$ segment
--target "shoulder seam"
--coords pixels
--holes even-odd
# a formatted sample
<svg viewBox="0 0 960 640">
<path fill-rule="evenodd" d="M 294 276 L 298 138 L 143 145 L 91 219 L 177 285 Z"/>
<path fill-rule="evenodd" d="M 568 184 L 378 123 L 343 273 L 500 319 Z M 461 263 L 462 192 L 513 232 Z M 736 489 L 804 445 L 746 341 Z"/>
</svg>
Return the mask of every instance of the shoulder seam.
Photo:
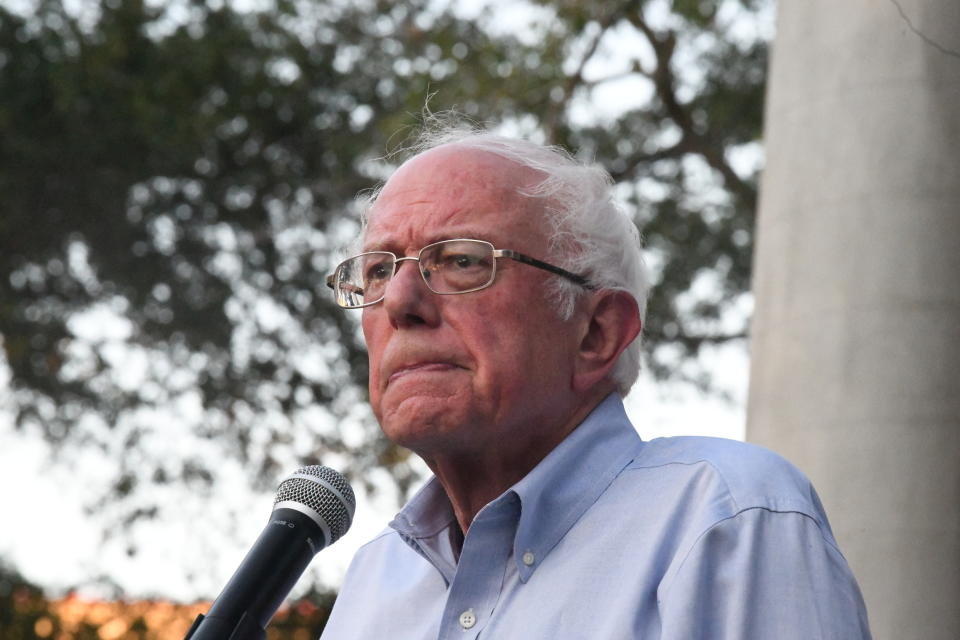
<svg viewBox="0 0 960 640">
<path fill-rule="evenodd" d="M 824 535 L 824 531 L 820 521 L 812 515 L 804 511 L 787 509 L 779 510 L 761 506 L 752 506 L 737 511 L 729 516 L 717 520 L 704 529 L 691 543 L 677 569 L 671 577 L 671 584 L 667 587 L 666 592 L 670 591 L 673 586 L 672 582 L 682 570 L 693 552 L 707 534 L 721 525 L 749 511 L 760 510 L 775 514 L 795 514 L 810 520 L 817 528 L 823 541 L 838 554 L 843 557 L 842 553 L 835 542 L 828 536 Z M 662 599 L 658 597 L 658 602 Z"/>
<path fill-rule="evenodd" d="M 709 466 L 716 474 L 722 483 L 724 491 L 727 496 L 733 504 L 734 510 L 730 518 L 743 511 L 736 499 L 728 483 L 726 478 L 718 466 L 708 459 L 700 458 L 696 460 L 686 461 L 677 461 L 673 460 L 657 464 L 644 465 L 631 463 L 627 468 L 640 469 L 649 469 L 670 466 L 694 466 L 702 464 Z"/>
</svg>

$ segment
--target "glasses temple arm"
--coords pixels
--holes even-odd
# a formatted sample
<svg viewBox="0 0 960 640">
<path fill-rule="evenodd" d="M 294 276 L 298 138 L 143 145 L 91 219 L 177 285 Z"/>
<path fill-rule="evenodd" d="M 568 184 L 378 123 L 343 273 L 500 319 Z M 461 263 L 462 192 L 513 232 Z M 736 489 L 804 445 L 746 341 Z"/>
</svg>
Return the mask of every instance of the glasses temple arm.
<svg viewBox="0 0 960 640">
<path fill-rule="evenodd" d="M 588 289 L 593 289 L 597 288 L 584 277 L 561 268 L 512 250 L 497 250 L 494 254 L 498 257 L 506 257 L 564 277 Z"/>
</svg>

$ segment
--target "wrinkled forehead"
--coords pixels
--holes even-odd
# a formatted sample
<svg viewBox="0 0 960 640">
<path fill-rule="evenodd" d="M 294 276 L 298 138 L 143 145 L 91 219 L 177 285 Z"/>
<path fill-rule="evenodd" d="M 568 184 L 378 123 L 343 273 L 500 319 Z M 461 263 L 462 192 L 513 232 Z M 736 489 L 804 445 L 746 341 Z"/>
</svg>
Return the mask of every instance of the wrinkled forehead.
<svg viewBox="0 0 960 640">
<path fill-rule="evenodd" d="M 543 235 L 543 200 L 530 195 L 533 188 L 543 180 L 543 174 L 490 151 L 448 145 L 427 151 L 405 162 L 384 185 L 370 207 L 366 217 L 362 243 L 367 246 L 381 242 L 384 235 L 395 241 L 398 234 L 411 237 L 441 239 L 476 228 L 493 233 L 499 227 L 517 233 Z"/>
</svg>

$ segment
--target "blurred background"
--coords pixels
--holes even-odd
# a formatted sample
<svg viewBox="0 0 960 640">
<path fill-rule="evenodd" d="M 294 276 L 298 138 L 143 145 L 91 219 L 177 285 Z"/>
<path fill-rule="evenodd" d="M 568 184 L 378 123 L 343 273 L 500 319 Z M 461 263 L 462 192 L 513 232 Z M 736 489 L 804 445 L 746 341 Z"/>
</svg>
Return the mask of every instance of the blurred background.
<svg viewBox="0 0 960 640">
<path fill-rule="evenodd" d="M 353 196 L 383 180 L 424 112 L 453 109 L 504 132 L 562 145 L 607 167 L 617 183 L 616 196 L 641 228 L 655 281 L 645 333 L 645 373 L 627 404 L 643 438 L 682 433 L 744 438 L 748 327 L 753 302 L 749 292 L 768 47 L 774 28 L 772 1 L 760 0 L 503 1 L 223 0 L 0 0 L 0 630 L 4 638 L 178 638 L 218 592 L 264 525 L 278 481 L 301 464 L 323 464 L 342 470 L 360 495 L 354 530 L 316 561 L 272 626 L 270 638 L 316 638 L 353 549 L 380 530 L 425 476 L 423 464 L 382 438 L 366 404 L 366 358 L 355 313 L 336 309 L 323 282 L 359 228 Z"/>
</svg>

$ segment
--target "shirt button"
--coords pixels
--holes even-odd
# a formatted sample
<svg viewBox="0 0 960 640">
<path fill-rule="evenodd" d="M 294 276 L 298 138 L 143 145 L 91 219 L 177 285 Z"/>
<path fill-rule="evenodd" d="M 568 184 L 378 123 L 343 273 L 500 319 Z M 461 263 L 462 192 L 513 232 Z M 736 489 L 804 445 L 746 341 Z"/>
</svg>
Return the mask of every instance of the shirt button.
<svg viewBox="0 0 960 640">
<path fill-rule="evenodd" d="M 468 609 L 460 614 L 459 619 L 460 626 L 464 629 L 469 629 L 476 625 L 477 620 L 475 615 L 472 609 Z"/>
<path fill-rule="evenodd" d="M 530 551 L 526 551 L 522 557 L 522 562 L 527 566 L 531 566 L 535 563 L 536 559 L 534 553 Z"/>
</svg>

